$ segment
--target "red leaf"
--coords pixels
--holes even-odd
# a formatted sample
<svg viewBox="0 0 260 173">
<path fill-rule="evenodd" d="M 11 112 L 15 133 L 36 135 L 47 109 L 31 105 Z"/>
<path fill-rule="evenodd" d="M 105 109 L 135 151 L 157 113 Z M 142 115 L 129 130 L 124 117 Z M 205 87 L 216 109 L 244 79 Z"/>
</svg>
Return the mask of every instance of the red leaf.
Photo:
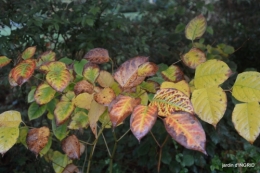
<svg viewBox="0 0 260 173">
<path fill-rule="evenodd" d="M 168 133 L 172 136 L 171 137 L 186 148 L 188 149 L 195 150 L 199 151 L 207 155 L 207 154 L 205 150 L 205 146 L 206 138 L 205 133 L 199 121 L 192 115 L 186 112 L 176 112 L 171 115 L 166 117 L 164 120 L 164 124 Z"/>
<path fill-rule="evenodd" d="M 156 121 L 157 117 L 157 107 L 155 106 L 147 106 L 139 105 L 137 106 L 136 106 L 131 116 L 130 122 L 131 130 L 139 142 L 143 136 L 144 137 L 148 132 L 149 132 Z"/>
</svg>

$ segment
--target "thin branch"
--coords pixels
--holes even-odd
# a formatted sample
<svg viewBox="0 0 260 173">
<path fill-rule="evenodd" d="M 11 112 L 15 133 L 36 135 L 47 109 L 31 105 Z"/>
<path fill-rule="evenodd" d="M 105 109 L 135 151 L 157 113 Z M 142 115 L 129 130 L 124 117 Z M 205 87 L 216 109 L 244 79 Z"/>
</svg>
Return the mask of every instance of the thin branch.
<svg viewBox="0 0 260 173">
<path fill-rule="evenodd" d="M 118 140 L 117 138 L 117 142 L 119 142 L 130 130 L 129 128 Z"/>
<path fill-rule="evenodd" d="M 178 62 L 183 61 L 181 59 L 176 62 L 171 65 L 174 65 L 178 63 Z"/>
<path fill-rule="evenodd" d="M 244 41 L 242 45 L 233 52 L 235 53 L 236 52 L 243 47 L 246 42 L 249 41 L 249 37 L 248 39 Z"/>
<path fill-rule="evenodd" d="M 109 155 L 110 158 L 111 156 L 111 154 L 108 146 L 105 138 L 102 132 L 102 136 L 106 147 Z"/>
<path fill-rule="evenodd" d="M 152 132 L 151 130 L 150 133 L 152 136 L 157 145 L 160 147 L 160 145 L 158 141 L 156 139 L 153 133 Z"/>
</svg>

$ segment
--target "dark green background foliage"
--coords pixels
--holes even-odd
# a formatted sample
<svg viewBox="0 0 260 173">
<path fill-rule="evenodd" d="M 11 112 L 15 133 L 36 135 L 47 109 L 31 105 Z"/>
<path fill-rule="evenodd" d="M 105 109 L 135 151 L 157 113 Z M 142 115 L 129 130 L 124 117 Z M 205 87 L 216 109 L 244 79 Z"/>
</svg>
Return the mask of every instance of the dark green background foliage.
<svg viewBox="0 0 260 173">
<path fill-rule="evenodd" d="M 150 60 L 158 64 L 164 63 L 169 65 L 179 60 L 181 54 L 185 53 L 191 46 L 184 36 L 184 29 L 189 20 L 202 13 L 207 19 L 208 25 L 207 32 L 201 41 L 214 47 L 220 43 L 231 45 L 236 49 L 235 53 L 230 56 L 227 62 L 234 71 L 241 72 L 251 67 L 259 71 L 260 63 L 258 59 L 260 52 L 260 17 L 260 4 L 259 0 L 246 1 L 242 0 L 214 1 L 207 2 L 200 0 L 191 2 L 186 0 L 158 0 L 154 5 L 141 0 L 85 0 L 80 0 L 70 3 L 64 3 L 60 1 L 22 0 L 1 0 L 0 5 L 0 24 L 1 28 L 19 26 L 8 34 L 2 29 L 0 35 L 0 54 L 13 59 L 12 64 L 0 70 L 0 112 L 11 109 L 19 110 L 24 115 L 23 119 L 27 125 L 34 126 L 51 125 L 45 117 L 29 122 L 26 114 L 28 107 L 26 99 L 28 92 L 33 84 L 33 80 L 21 87 L 10 89 L 7 79 L 8 71 L 17 61 L 18 54 L 27 47 L 36 45 L 38 53 L 51 49 L 56 52 L 58 58 L 68 57 L 72 59 L 81 59 L 88 50 L 97 47 L 108 49 L 111 58 L 116 63 L 116 67 L 126 60 L 138 55 L 150 56 Z M 207 135 L 206 149 L 208 156 L 195 151 L 187 150 L 172 140 L 168 140 L 163 149 L 162 157 L 161 172 L 247 172 L 255 172 L 260 169 L 260 141 L 259 137 L 252 146 L 237 134 L 231 121 L 231 113 L 234 107 L 235 100 L 231 98 L 231 94 L 227 93 L 229 102 L 226 113 L 215 129 L 210 125 L 202 122 Z M 114 172 L 157 172 L 157 165 L 159 149 L 149 133 L 140 144 L 130 132 L 119 142 L 114 163 Z M 16 145 L 1 158 L 0 165 L 0 172 L 52 172 L 52 165 L 36 157 L 21 145 Z M 103 140 L 99 140 L 93 159 L 92 172 L 107 172 L 109 159 Z M 152 130 L 158 141 L 162 143 L 167 135 L 161 121 L 157 121 Z M 255 163 L 255 168 L 222 168 L 222 163 Z M 85 141 L 93 141 L 93 134 L 89 130 L 80 132 L 73 132 L 81 139 Z M 116 133 L 120 136 L 129 129 L 129 117 L 122 126 L 116 127 Z M 111 130 L 105 130 L 105 135 L 109 146 L 112 147 L 114 141 Z M 225 89 L 229 89 L 234 82 L 236 74 L 221 86 Z M 52 148 L 60 150 L 59 142 L 53 142 Z M 81 160 L 75 162 L 81 169 L 84 159 L 84 155 Z M 194 71 L 184 69 L 186 74 L 194 73 Z M 111 69 L 110 65 L 105 65 L 104 69 Z M 183 67 L 181 63 L 177 64 Z"/>
</svg>

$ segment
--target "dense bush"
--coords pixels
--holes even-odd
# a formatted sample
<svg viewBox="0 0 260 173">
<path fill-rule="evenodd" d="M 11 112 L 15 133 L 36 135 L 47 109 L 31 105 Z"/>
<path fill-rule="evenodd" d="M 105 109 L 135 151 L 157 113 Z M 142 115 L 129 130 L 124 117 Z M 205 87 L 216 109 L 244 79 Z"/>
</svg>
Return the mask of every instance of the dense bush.
<svg viewBox="0 0 260 173">
<path fill-rule="evenodd" d="M 13 67 L 20 61 L 14 58 L 20 56 L 19 52 L 29 46 L 37 45 L 36 57 L 40 57 L 42 52 L 51 49 L 56 52 L 56 59 L 69 65 L 71 62 L 80 64 L 85 62 L 80 60 L 86 52 L 95 47 L 102 47 L 107 49 L 116 67 L 130 57 L 138 55 L 145 55 L 150 56 L 150 60 L 158 64 L 164 62 L 159 67 L 160 72 L 166 70 L 167 66 L 178 61 L 180 57 L 189 51 L 191 47 L 200 48 L 207 55 L 207 59 L 220 59 L 228 65 L 233 73 L 230 78 L 221 85 L 227 95 L 227 106 L 225 114 L 215 128 L 207 123 L 200 121 L 206 133 L 206 156 L 198 152 L 186 149 L 167 137 L 164 125 L 159 119 L 151 130 L 160 145 L 157 145 L 152 135 L 147 135 L 139 144 L 132 134 L 128 133 L 118 142 L 114 142 L 121 137 L 114 138 L 111 130 L 103 130 L 107 145 L 100 136 L 92 159 L 91 172 L 106 172 L 109 168 L 110 159 L 106 149 L 106 144 L 111 150 L 116 143 L 117 148 L 113 161 L 113 172 L 155 172 L 159 163 L 161 163 L 161 172 L 238 172 L 253 172 L 259 168 L 259 137 L 255 141 L 253 146 L 238 135 L 231 120 L 234 105 L 240 103 L 230 93 L 236 78 L 237 63 L 239 72 L 249 67 L 257 67 L 257 61 L 252 65 L 242 66 L 246 63 L 235 58 L 240 56 L 254 60 L 257 54 L 257 39 L 258 31 L 253 26 L 257 26 L 258 18 L 254 18 L 259 12 L 254 10 L 260 6 L 254 0 L 252 4 L 242 1 L 240 5 L 237 1 L 227 5 L 223 2 L 206 3 L 201 1 L 195 3 L 183 1 L 160 1 L 155 4 L 149 4 L 139 1 L 137 6 L 133 5 L 131 11 L 138 11 L 143 18 L 131 21 L 122 14 L 116 13 L 117 10 L 127 12 L 128 7 L 115 8 L 117 1 L 99 1 L 99 6 L 97 1 L 76 2 L 67 4 L 56 1 L 45 3 L 40 2 L 1 1 L 1 25 L 11 26 L 10 20 L 23 26 L 13 31 L 11 35 L 1 36 L 0 54 L 12 58 Z M 12 109 L 19 110 L 22 114 L 23 121 L 30 127 L 55 126 L 46 116 L 52 119 L 50 114 L 43 113 L 43 115 L 31 113 L 29 117 L 27 110 L 34 110 L 38 108 L 35 103 L 27 107 L 28 92 L 32 101 L 35 88 L 31 86 L 38 86 L 45 77 L 40 74 L 35 74 L 28 84 L 13 88 L 11 92 L 6 86 L 10 65 L 1 69 L 2 94 L 7 95 L 5 99 L 1 100 L 1 112 Z M 48 162 L 44 159 L 37 159 L 31 152 L 20 145 L 17 145 L 7 152 L 1 160 L 1 172 L 52 172 L 53 162 Z M 201 13 L 208 14 L 208 24 L 207 33 L 204 38 L 193 44 L 184 39 L 183 32 L 187 23 L 195 14 Z M 89 130 L 83 130 L 77 131 L 71 130 L 69 134 L 74 134 L 88 146 L 89 142 L 96 140 Z M 222 163 L 242 163 L 256 163 L 255 168 L 222 168 Z M 121 136 L 130 129 L 129 118 L 127 118 L 124 124 L 115 128 L 115 134 Z M 182 62 L 177 64 L 184 72 L 186 80 L 193 79 L 195 71 L 186 67 Z M 51 148 L 61 151 L 60 144 L 57 135 L 52 128 L 54 134 Z M 235 18 L 239 13 L 231 10 L 238 9 L 233 7 L 249 8 L 244 15 L 243 22 L 240 21 L 241 17 Z M 90 158 L 86 157 L 74 162 L 81 169 Z M 152 80 L 160 83 L 164 80 L 157 74 Z M 113 69 L 110 63 L 102 65 L 104 70 Z M 233 48 L 220 42 L 231 43 L 238 49 L 235 53 Z M 246 15 L 253 17 L 254 22 L 248 22 Z M 236 40 L 232 34 L 237 32 L 239 36 Z M 86 147 L 86 153 L 91 152 L 91 147 Z M 32 116 L 40 117 L 32 121 Z M 253 24 L 252 27 L 247 27 L 248 23 Z M 161 162 L 157 160 L 161 153 Z M 253 38 L 246 42 L 248 36 Z M 229 9 L 229 13 L 221 12 Z M 228 14 L 226 18 L 221 17 L 225 14 Z M 69 19 L 64 21 L 64 16 Z M 228 23 L 231 27 L 226 27 Z"/>
</svg>

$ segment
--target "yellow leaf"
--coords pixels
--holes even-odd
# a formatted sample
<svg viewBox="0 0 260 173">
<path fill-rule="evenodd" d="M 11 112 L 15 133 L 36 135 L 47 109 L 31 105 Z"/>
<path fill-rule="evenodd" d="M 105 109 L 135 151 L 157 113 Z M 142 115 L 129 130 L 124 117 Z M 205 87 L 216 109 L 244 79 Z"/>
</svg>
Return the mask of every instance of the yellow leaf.
<svg viewBox="0 0 260 173">
<path fill-rule="evenodd" d="M 21 118 L 21 114 L 17 111 L 7 111 L 0 114 L 0 152 L 2 155 L 8 151 L 16 142 L 18 137 L 19 137 L 19 125 L 22 121 Z"/>
<path fill-rule="evenodd" d="M 215 127 L 219 121 L 223 116 L 226 110 L 227 104 L 227 98 L 225 93 L 222 89 L 221 87 L 215 86 L 214 87 L 208 88 L 204 88 L 196 90 L 192 93 L 192 99 L 191 99 L 194 109 L 195 113 L 199 116 L 199 118 L 208 123 L 211 124 Z"/>
<path fill-rule="evenodd" d="M 252 144 L 259 135 L 260 131 L 260 113 L 259 115 L 260 110 L 259 103 L 257 102 L 248 102 L 250 103 L 246 103 L 236 104 L 236 105 L 232 114 L 232 121 L 236 129 L 240 135 Z"/>
<path fill-rule="evenodd" d="M 79 94 L 75 99 L 74 98 L 72 102 L 74 103 L 76 107 L 83 108 L 88 110 L 90 109 L 90 105 L 93 99 L 93 94 L 83 93 L 81 94 Z"/>
<path fill-rule="evenodd" d="M 238 75 L 234 85 L 233 87 L 232 94 L 237 100 L 244 102 L 251 102 L 255 101 L 260 102 L 260 73 L 258 72 L 243 72 Z"/>
<path fill-rule="evenodd" d="M 113 77 L 109 72 L 102 70 L 102 72 L 101 70 L 97 79 L 98 84 L 102 87 L 111 87 L 114 82 L 114 78 Z"/>
<path fill-rule="evenodd" d="M 227 65 L 227 64 L 222 61 L 214 59 L 213 60 L 209 60 L 199 65 L 196 69 L 194 80 L 194 84 L 196 89 L 204 88 L 208 88 L 210 87 L 219 85 L 223 83 L 231 74 L 232 73 L 230 69 Z"/>
<path fill-rule="evenodd" d="M 190 97 L 190 88 L 188 84 L 185 80 L 182 80 L 176 83 L 170 82 L 168 82 L 166 81 L 161 84 L 160 89 L 167 88 L 173 88 L 178 90 L 182 92 L 189 97 Z"/>
<path fill-rule="evenodd" d="M 187 66 L 193 69 L 196 69 L 197 66 L 202 63 L 206 61 L 206 57 L 204 52 L 199 49 L 195 48 L 192 48 L 190 51 L 183 56 L 182 55 L 182 60 L 186 66 Z"/>
<path fill-rule="evenodd" d="M 201 37 L 204 33 L 206 29 L 207 25 L 207 23 L 205 17 L 202 15 L 200 15 L 196 17 L 189 22 L 186 26 L 185 30 L 185 34 L 186 38 L 193 41 L 194 40 Z"/>
<path fill-rule="evenodd" d="M 175 65 L 172 65 L 170 66 L 165 70 L 161 72 L 162 77 L 167 81 L 176 82 L 180 81 L 184 79 L 184 75 L 182 71 L 179 67 Z"/>
</svg>

